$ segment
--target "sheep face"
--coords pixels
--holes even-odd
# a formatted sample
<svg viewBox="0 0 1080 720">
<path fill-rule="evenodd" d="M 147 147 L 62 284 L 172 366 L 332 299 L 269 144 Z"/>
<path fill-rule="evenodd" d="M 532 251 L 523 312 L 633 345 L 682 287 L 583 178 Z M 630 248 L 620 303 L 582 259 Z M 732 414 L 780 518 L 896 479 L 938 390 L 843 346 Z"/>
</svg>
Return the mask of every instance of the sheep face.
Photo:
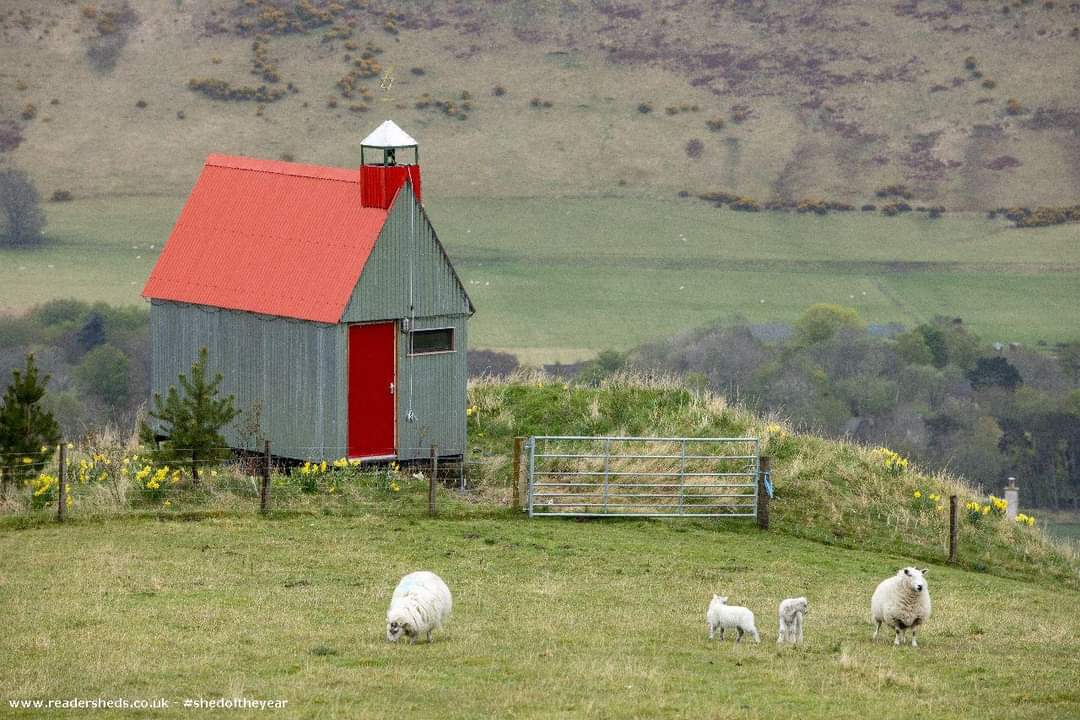
<svg viewBox="0 0 1080 720">
<path fill-rule="evenodd" d="M 906 567 L 901 570 L 897 574 L 901 579 L 905 587 L 911 592 L 916 594 L 928 591 L 928 586 L 925 579 L 926 569 L 919 569 L 912 567 Z"/>
<path fill-rule="evenodd" d="M 411 629 L 407 622 L 388 618 L 387 629 L 387 640 L 391 642 L 395 642 L 404 636 L 412 636 Z"/>
</svg>

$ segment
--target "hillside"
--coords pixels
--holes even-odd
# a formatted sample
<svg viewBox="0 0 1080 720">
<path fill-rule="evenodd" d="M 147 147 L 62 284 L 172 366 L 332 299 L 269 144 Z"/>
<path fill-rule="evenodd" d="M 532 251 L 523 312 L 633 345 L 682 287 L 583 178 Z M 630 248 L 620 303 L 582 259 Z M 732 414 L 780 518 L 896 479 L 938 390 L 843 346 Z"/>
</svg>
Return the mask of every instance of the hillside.
<svg viewBox="0 0 1080 720">
<path fill-rule="evenodd" d="M 993 519 L 962 529 L 960 568 L 941 563 L 941 522 L 912 504 L 912 489 L 967 492 L 949 478 L 891 471 L 868 449 L 791 434 L 778 419 L 755 418 L 719 398 L 692 394 L 669 383 L 625 378 L 601 388 L 572 388 L 535 376 L 473 385 L 470 433 L 480 467 L 470 496 L 441 490 L 438 518 L 427 518 L 424 483 L 410 477 L 322 475 L 314 492 L 288 494 L 296 477 L 275 482 L 278 510 L 267 520 L 255 515 L 250 494 L 211 508 L 190 504 L 195 495 L 178 490 L 171 507 L 135 503 L 136 513 L 94 515 L 86 502 L 107 500 L 113 490 L 80 488 L 69 523 L 60 527 L 38 514 L 23 513 L 0 522 L 0 603 L 18 609 L 0 640 L 0 693 L 6 698 L 90 697 L 286 699 L 285 717 L 378 717 L 405 712 L 415 717 L 642 717 L 714 717 L 913 718 L 1019 718 L 1066 717 L 1080 712 L 1072 667 L 1080 645 L 1074 607 L 1080 592 L 1076 561 L 1031 528 L 1009 527 Z M 763 533 L 748 521 L 535 521 L 505 509 L 507 438 L 541 429 L 550 432 L 752 433 L 762 435 L 777 465 L 773 531 Z M 389 645 L 384 638 L 384 612 L 390 591 L 401 574 L 423 567 L 439 572 L 455 592 L 453 620 L 431 645 Z M 928 564 L 934 614 L 915 650 L 870 641 L 869 598 L 876 581 L 913 562 Z M 702 620 L 708 599 L 716 591 L 754 609 L 762 644 L 707 642 Z M 812 601 L 803 648 L 776 648 L 774 607 L 781 597 L 805 593 Z"/>
<path fill-rule="evenodd" d="M 11 0 L 0 15 L 0 157 L 29 171 L 45 195 L 65 189 L 77 196 L 184 194 L 208 152 L 227 152 L 348 166 L 358 163 L 358 138 L 389 115 L 422 141 L 426 185 L 435 197 L 611 195 L 639 198 L 725 190 L 763 200 L 815 197 L 860 204 L 888 185 L 906 184 L 918 202 L 967 211 L 1022 204 L 1066 205 L 1080 198 L 1080 104 L 1074 79 L 1080 71 L 1080 5 L 1063 2 L 953 2 L 948 0 L 739 2 L 473 3 L 439 0 L 412 3 L 240 0 L 41 3 Z M 188 88 L 192 78 L 230 88 L 268 86 L 261 100 L 217 100 Z"/>
</svg>

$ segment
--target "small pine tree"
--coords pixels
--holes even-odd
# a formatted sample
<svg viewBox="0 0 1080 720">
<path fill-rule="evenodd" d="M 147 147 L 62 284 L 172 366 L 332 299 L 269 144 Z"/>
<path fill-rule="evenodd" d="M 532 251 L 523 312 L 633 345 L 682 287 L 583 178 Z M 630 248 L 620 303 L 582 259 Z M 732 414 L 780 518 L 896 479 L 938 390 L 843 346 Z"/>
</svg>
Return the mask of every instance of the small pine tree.
<svg viewBox="0 0 1080 720">
<path fill-rule="evenodd" d="M 153 452 L 158 461 L 190 465 L 193 479 L 197 485 L 199 478 L 198 463 L 219 462 L 229 456 L 220 430 L 239 415 L 233 395 L 218 399 L 218 388 L 224 377 L 219 373 L 210 381 L 206 373 L 208 350 L 204 347 L 200 351 L 198 360 L 191 367 L 190 378 L 180 373 L 178 380 L 184 396 L 172 385 L 165 398 L 158 394 L 153 397 L 153 409 L 148 414 L 156 423 L 162 434 L 168 437 L 168 442 L 162 447 L 157 446 L 157 432 L 145 420 L 140 427 L 140 438 L 145 445 L 156 448 Z"/>
<path fill-rule="evenodd" d="M 26 356 L 26 368 L 22 371 L 16 370 L 12 372 L 13 380 L 6 390 L 0 405 L 0 496 L 5 495 L 8 484 L 24 478 L 28 475 L 41 470 L 51 458 L 60 439 L 60 429 L 53 415 L 42 408 L 40 403 L 45 394 L 45 386 L 51 376 L 39 377 L 34 358 L 31 354 Z"/>
</svg>

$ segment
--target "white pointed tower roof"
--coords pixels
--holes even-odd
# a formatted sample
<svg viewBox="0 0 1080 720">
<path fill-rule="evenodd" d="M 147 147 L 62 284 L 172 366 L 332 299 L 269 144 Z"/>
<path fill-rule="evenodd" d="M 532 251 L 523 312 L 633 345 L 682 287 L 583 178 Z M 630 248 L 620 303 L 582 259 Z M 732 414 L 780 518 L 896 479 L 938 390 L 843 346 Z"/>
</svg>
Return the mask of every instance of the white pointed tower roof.
<svg viewBox="0 0 1080 720">
<path fill-rule="evenodd" d="M 418 142 L 391 120 L 387 120 L 362 140 L 361 145 L 367 147 L 390 148 L 417 147 Z"/>
</svg>

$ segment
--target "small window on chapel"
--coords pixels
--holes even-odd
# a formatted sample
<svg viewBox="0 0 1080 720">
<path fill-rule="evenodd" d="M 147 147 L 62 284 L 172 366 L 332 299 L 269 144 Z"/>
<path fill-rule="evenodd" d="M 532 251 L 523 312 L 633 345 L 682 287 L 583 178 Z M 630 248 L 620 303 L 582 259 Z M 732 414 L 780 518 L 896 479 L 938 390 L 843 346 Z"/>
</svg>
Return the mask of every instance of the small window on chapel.
<svg viewBox="0 0 1080 720">
<path fill-rule="evenodd" d="M 454 351 L 453 327 L 427 330 L 415 330 L 410 333 L 410 354 L 416 355 L 449 352 Z"/>
</svg>

